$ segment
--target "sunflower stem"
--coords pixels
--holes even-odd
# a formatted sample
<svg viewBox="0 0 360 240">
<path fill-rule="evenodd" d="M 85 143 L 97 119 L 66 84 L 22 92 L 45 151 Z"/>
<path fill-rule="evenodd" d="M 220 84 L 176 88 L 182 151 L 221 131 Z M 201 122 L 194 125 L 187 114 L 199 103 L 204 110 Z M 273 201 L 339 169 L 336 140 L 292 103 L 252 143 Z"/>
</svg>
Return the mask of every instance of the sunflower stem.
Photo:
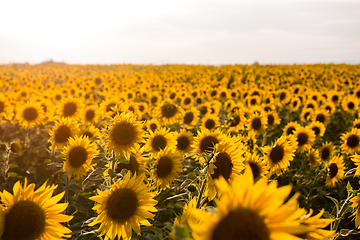
<svg viewBox="0 0 360 240">
<path fill-rule="evenodd" d="M 202 182 L 199 194 L 196 205 L 196 208 L 200 208 L 204 202 L 203 200 L 202 202 L 202 197 L 205 187 L 206 183 L 205 185 L 206 178 L 204 178 Z"/>
</svg>

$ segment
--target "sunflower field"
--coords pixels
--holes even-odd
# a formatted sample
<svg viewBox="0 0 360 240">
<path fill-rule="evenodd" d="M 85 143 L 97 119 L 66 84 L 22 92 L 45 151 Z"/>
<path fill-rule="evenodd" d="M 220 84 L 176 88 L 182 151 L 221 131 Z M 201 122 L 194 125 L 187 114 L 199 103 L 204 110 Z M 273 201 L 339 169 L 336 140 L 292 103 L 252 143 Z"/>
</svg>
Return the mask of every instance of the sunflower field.
<svg viewBox="0 0 360 240">
<path fill-rule="evenodd" d="M 196 65 L 71 65 L 56 63 L 0 65 L 0 240 L 105 239 L 148 239 L 152 240 L 175 239 L 234 239 L 273 240 L 360 239 L 360 183 L 360 65 L 330 64 L 300 65 L 230 65 L 218 66 Z"/>
</svg>

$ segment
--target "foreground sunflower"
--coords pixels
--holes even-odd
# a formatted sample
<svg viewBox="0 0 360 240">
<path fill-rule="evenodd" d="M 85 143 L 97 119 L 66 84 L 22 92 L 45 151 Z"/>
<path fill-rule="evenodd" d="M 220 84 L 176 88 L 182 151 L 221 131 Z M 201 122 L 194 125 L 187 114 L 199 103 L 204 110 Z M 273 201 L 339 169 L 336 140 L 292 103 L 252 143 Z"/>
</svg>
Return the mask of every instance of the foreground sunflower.
<svg viewBox="0 0 360 240">
<path fill-rule="evenodd" d="M 215 181 L 217 188 L 221 190 L 222 194 L 220 200 L 216 200 L 217 209 L 215 215 L 208 214 L 208 212 L 198 209 L 193 209 L 194 220 L 190 219 L 189 223 L 193 235 L 196 240 L 223 240 L 247 239 L 268 240 L 290 240 L 297 239 L 296 235 L 306 234 L 316 230 L 317 226 L 308 226 L 305 224 L 301 224 L 301 216 L 305 215 L 306 211 L 298 207 L 297 197 L 300 195 L 296 194 L 285 203 L 291 191 L 291 186 L 285 186 L 277 188 L 277 184 L 275 180 L 268 184 L 266 181 L 253 182 L 253 177 L 248 168 L 239 179 L 235 179 L 230 186 L 224 178 Z"/>
<path fill-rule="evenodd" d="M 91 171 L 94 169 L 91 163 L 92 160 L 99 152 L 95 143 L 91 141 L 88 137 L 80 136 L 75 136 L 68 139 L 68 145 L 64 149 L 63 154 L 65 157 L 65 161 L 63 167 L 63 171 L 67 171 L 68 178 L 74 176 L 79 179 L 86 175 L 87 171 Z"/>
<path fill-rule="evenodd" d="M 276 173 L 274 174 L 279 175 L 284 171 L 290 166 L 290 161 L 294 160 L 294 155 L 295 149 L 291 146 L 289 142 L 286 138 L 285 136 L 281 136 L 275 143 L 273 146 L 267 146 L 263 147 L 263 151 L 266 155 L 266 158 L 269 164 L 270 168 L 270 172 L 271 174 Z"/>
<path fill-rule="evenodd" d="M 101 235 L 106 235 L 106 237 L 112 240 L 119 236 L 117 238 L 127 240 L 132 238 L 132 229 L 138 234 L 140 234 L 140 223 L 149 227 L 150 223 L 147 219 L 155 217 L 151 212 L 157 212 L 157 210 L 154 206 L 158 203 L 153 198 L 155 197 L 155 193 L 151 191 L 155 188 L 144 183 L 145 174 L 136 177 L 136 173 L 131 179 L 129 171 L 123 178 L 111 186 L 111 189 L 103 191 L 97 190 L 98 195 L 91 197 L 89 199 L 98 203 L 93 208 L 98 214 L 97 218 L 88 226 L 93 226 L 100 223 L 98 231 Z"/>
<path fill-rule="evenodd" d="M 66 222 L 72 219 L 72 216 L 61 214 L 67 207 L 69 203 L 56 203 L 64 197 L 64 192 L 52 197 L 54 191 L 57 187 L 57 185 L 48 186 L 45 182 L 41 187 L 34 191 L 35 187 L 34 183 L 27 185 L 27 179 L 25 179 L 24 186 L 21 186 L 20 181 L 16 182 L 13 188 L 13 195 L 5 190 L 0 193 L 1 202 L 5 205 L 0 205 L 0 239 L 5 240 L 21 239 L 22 240 L 46 240 L 53 239 L 57 240 L 70 236 L 65 235 L 71 233 L 71 230 L 64 226 L 59 222 Z"/>
<path fill-rule="evenodd" d="M 109 127 L 108 126 L 107 141 L 108 141 L 107 146 L 108 149 L 115 151 L 120 154 L 129 155 L 131 151 L 131 148 L 136 148 L 137 142 L 143 140 L 143 134 L 142 123 L 136 120 L 136 117 L 132 113 L 128 112 L 123 112 L 123 113 L 116 115 L 112 120 Z"/>
<path fill-rule="evenodd" d="M 154 163 L 154 167 L 152 171 L 152 175 L 149 180 L 155 179 L 156 181 L 156 186 L 161 190 L 166 188 L 170 186 L 170 182 L 171 184 L 182 170 L 181 168 L 182 164 L 181 161 L 182 157 L 173 149 L 167 148 L 163 150 L 160 150 L 157 156 L 156 157 L 156 162 Z"/>
<path fill-rule="evenodd" d="M 349 200 L 353 203 L 352 204 L 351 207 L 355 209 L 354 210 L 353 216 L 355 216 L 355 224 L 356 228 L 360 229 L 360 206 L 359 208 L 360 202 L 360 193 L 356 193 L 358 194 Z"/>
</svg>

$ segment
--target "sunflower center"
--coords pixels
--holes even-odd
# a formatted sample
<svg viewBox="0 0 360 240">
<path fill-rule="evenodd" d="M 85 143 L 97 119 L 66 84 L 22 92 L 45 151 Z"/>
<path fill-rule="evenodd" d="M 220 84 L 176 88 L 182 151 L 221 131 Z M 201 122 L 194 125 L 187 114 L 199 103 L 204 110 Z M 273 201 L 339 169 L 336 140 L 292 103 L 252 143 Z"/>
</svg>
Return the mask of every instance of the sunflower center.
<svg viewBox="0 0 360 240">
<path fill-rule="evenodd" d="M 205 128 L 209 129 L 210 130 L 214 128 L 215 126 L 215 121 L 213 119 L 210 119 L 206 120 L 205 124 Z"/>
<path fill-rule="evenodd" d="M 192 112 L 189 112 L 185 114 L 184 118 L 184 122 L 185 124 L 189 124 L 193 121 L 194 117 L 194 116 Z"/>
<path fill-rule="evenodd" d="M 28 200 L 24 201 L 20 201 L 14 204 L 10 210 L 5 216 L 4 231 L 3 235 L 1 237 L 2 240 L 15 240 L 19 239 L 24 240 L 33 240 L 38 239 L 45 230 L 46 218 L 45 214 L 41 207 L 37 204 L 31 201 Z"/>
<path fill-rule="evenodd" d="M 272 125 L 273 124 L 275 119 L 273 115 L 269 115 L 267 116 L 268 124 L 268 125 Z"/>
<path fill-rule="evenodd" d="M 321 152 L 321 156 L 322 160 L 327 160 L 329 158 L 330 154 L 330 150 L 327 148 L 323 148 Z"/>
<path fill-rule="evenodd" d="M 153 131 L 153 132 L 157 129 L 157 125 L 155 123 L 151 123 L 150 126 L 151 131 Z"/>
<path fill-rule="evenodd" d="M 305 133 L 299 133 L 298 135 L 297 142 L 298 140 L 298 145 L 302 146 L 303 145 L 307 143 L 308 139 L 308 135 Z"/>
<path fill-rule="evenodd" d="M 158 98 L 156 97 L 152 97 L 151 99 L 151 103 L 154 104 L 157 102 Z"/>
<path fill-rule="evenodd" d="M 172 104 L 165 104 L 165 105 L 161 107 L 161 111 L 162 115 L 166 118 L 172 118 L 176 114 L 178 109 L 177 108 L 177 107 Z"/>
<path fill-rule="evenodd" d="M 316 159 L 314 155 L 315 154 L 310 154 L 309 157 L 309 161 L 311 165 L 315 165 L 316 163 Z"/>
<path fill-rule="evenodd" d="M 314 132 L 317 137 L 320 133 L 320 131 L 319 127 L 316 126 L 311 129 L 314 131 Z"/>
<path fill-rule="evenodd" d="M 231 159 L 231 158 L 228 153 L 224 152 L 220 152 L 216 157 L 216 161 L 214 164 L 216 167 L 216 169 L 214 169 L 214 174 L 211 175 L 213 179 L 216 179 L 220 177 L 220 175 L 224 177 L 226 180 L 229 179 L 232 172 L 232 169 L 233 165 Z"/>
<path fill-rule="evenodd" d="M 67 142 L 68 139 L 71 135 L 71 131 L 69 127 L 64 125 L 62 126 L 60 126 L 57 130 L 55 134 L 55 141 L 59 143 L 63 143 Z"/>
<path fill-rule="evenodd" d="M 191 99 L 189 98 L 185 98 L 184 103 L 185 105 L 189 105 L 191 103 Z"/>
<path fill-rule="evenodd" d="M 359 141 L 360 141 L 358 136 L 356 135 L 353 135 L 349 136 L 347 140 L 347 144 L 350 148 L 354 148 L 358 146 L 359 145 Z"/>
<path fill-rule="evenodd" d="M 325 119 L 325 116 L 322 114 L 318 114 L 316 118 L 316 121 L 320 121 L 318 122 L 324 123 Z"/>
<path fill-rule="evenodd" d="M 95 78 L 95 83 L 96 85 L 100 85 L 102 81 L 101 80 L 100 78 Z"/>
<path fill-rule="evenodd" d="M 167 156 L 164 156 L 160 158 L 157 165 L 157 176 L 160 178 L 166 178 L 171 172 L 173 168 L 173 163 L 171 158 Z"/>
<path fill-rule="evenodd" d="M 201 107 L 200 109 L 200 113 L 203 115 L 205 115 L 206 114 L 208 110 L 207 107 Z"/>
<path fill-rule="evenodd" d="M 295 129 L 294 127 L 289 127 L 290 128 L 287 128 L 286 133 L 287 135 L 294 134 L 292 133 L 296 130 Z"/>
<path fill-rule="evenodd" d="M 138 107 L 141 112 L 143 112 L 145 109 L 146 108 L 142 105 L 138 105 L 140 106 Z"/>
<path fill-rule="evenodd" d="M 95 117 L 95 113 L 93 109 L 92 111 L 91 109 L 87 111 L 86 114 L 86 118 L 87 120 L 91 120 Z"/>
<path fill-rule="evenodd" d="M 354 109 L 355 106 L 353 102 L 349 102 L 347 105 L 349 109 Z"/>
<path fill-rule="evenodd" d="M 200 144 L 200 149 L 202 153 L 209 152 L 211 152 L 212 151 L 215 144 L 219 143 L 218 139 L 216 137 L 212 136 L 207 136 L 205 137 L 204 137 Z"/>
<path fill-rule="evenodd" d="M 167 142 L 164 136 L 160 135 L 158 135 L 154 137 L 152 143 L 152 147 L 155 151 L 159 151 L 162 150 L 166 147 L 167 143 Z"/>
<path fill-rule="evenodd" d="M 256 99 L 251 99 L 250 103 L 252 106 L 256 104 L 257 103 Z"/>
<path fill-rule="evenodd" d="M 133 190 L 125 188 L 121 188 L 116 190 L 115 191 L 109 198 L 107 202 L 107 213 L 110 218 L 115 221 L 120 222 L 124 222 L 130 219 L 135 213 L 138 207 L 138 199 L 136 194 Z"/>
<path fill-rule="evenodd" d="M 329 174 L 330 178 L 334 178 L 337 174 L 338 172 L 338 168 L 336 163 L 331 163 L 329 167 Z"/>
<path fill-rule="evenodd" d="M 258 166 L 259 165 L 253 162 L 249 162 L 249 165 L 251 169 L 253 174 L 253 178 L 256 179 L 260 176 L 260 167 Z"/>
<path fill-rule="evenodd" d="M 69 161 L 70 165 L 74 168 L 78 168 L 82 166 L 86 161 L 88 156 L 88 154 L 85 148 L 80 146 L 77 146 L 72 148 L 69 154 Z"/>
<path fill-rule="evenodd" d="M 188 137 L 184 136 L 181 136 L 177 138 L 177 149 L 181 150 L 179 151 L 183 151 L 186 150 L 190 145 L 190 141 Z"/>
<path fill-rule="evenodd" d="M 280 95 L 280 99 L 281 101 L 285 99 L 286 97 L 286 93 L 282 92 Z"/>
<path fill-rule="evenodd" d="M 270 156 L 271 160 L 274 164 L 278 163 L 283 159 L 284 155 L 284 148 L 282 146 L 276 145 L 278 146 L 273 147 L 270 153 Z"/>
<path fill-rule="evenodd" d="M 230 123 L 230 127 L 234 127 L 238 125 L 240 122 L 240 118 L 238 115 L 236 116 L 232 119 Z"/>
<path fill-rule="evenodd" d="M 340 98 L 336 95 L 335 94 L 332 98 L 333 103 L 334 102 L 337 102 L 339 99 Z"/>
<path fill-rule="evenodd" d="M 360 129 L 360 123 L 359 123 L 355 125 L 354 128 Z"/>
<path fill-rule="evenodd" d="M 261 119 L 259 118 L 254 118 L 252 121 L 251 125 L 254 130 L 258 130 L 260 129 L 262 125 L 261 123 Z"/>
<path fill-rule="evenodd" d="M 5 107 L 5 106 L 4 102 L 0 101 L 0 112 L 3 112 Z"/>
<path fill-rule="evenodd" d="M 55 97 L 55 99 L 59 101 L 61 99 L 61 95 L 57 94 Z"/>
<path fill-rule="evenodd" d="M 131 124 L 123 123 L 119 123 L 115 128 L 112 135 L 115 143 L 119 145 L 126 145 L 131 143 L 133 139 L 135 134 L 133 126 L 129 125 Z"/>
<path fill-rule="evenodd" d="M 66 103 L 64 107 L 64 116 L 67 117 L 71 116 L 75 114 L 77 110 L 77 105 L 75 103 L 71 102 L 67 103 Z"/>
<path fill-rule="evenodd" d="M 23 116 L 25 120 L 30 121 L 36 120 L 38 116 L 38 113 L 36 109 L 32 107 L 25 109 L 23 113 Z"/>
<path fill-rule="evenodd" d="M 244 239 L 248 240 L 252 239 L 257 240 L 270 240 L 269 231 L 263 219 L 253 210 L 246 208 L 239 207 L 239 208 L 231 211 L 221 220 L 219 222 L 215 228 L 212 233 L 211 240 L 231 240 Z"/>
</svg>

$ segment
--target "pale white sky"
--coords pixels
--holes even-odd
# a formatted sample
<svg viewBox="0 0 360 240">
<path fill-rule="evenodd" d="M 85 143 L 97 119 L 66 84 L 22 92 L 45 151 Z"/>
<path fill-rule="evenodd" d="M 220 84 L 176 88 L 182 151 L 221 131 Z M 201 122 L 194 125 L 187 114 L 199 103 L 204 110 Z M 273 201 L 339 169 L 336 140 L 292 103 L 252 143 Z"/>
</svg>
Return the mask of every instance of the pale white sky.
<svg viewBox="0 0 360 240">
<path fill-rule="evenodd" d="M 179 63 L 192 64 L 250 64 L 256 61 L 262 64 L 271 63 L 341 63 L 360 64 L 360 0 L 183 0 L 179 1 L 169 0 L 116 0 L 91 1 L 69 0 L 56 1 L 46 0 L 0 0 L 0 64 L 29 62 L 33 64 L 51 59 L 72 64 L 109 64 L 113 63 L 154 64 Z"/>
</svg>

